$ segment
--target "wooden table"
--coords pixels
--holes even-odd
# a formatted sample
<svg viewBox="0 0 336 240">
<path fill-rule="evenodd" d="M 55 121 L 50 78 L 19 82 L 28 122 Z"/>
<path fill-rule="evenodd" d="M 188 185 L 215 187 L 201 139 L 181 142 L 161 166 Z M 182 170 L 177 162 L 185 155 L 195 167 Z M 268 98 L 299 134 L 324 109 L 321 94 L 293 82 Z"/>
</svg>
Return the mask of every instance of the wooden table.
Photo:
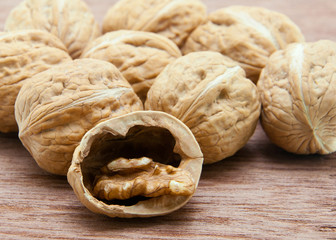
<svg viewBox="0 0 336 240">
<path fill-rule="evenodd" d="M 92 213 L 77 200 L 65 177 L 50 175 L 38 168 L 33 159 L 21 144 L 15 134 L 0 134 L 0 239 L 143 239 L 301 239 L 336 239 L 336 155 L 320 156 L 298 156 L 287 153 L 271 144 L 259 125 L 257 131 L 247 145 L 234 156 L 218 163 L 204 167 L 200 183 L 196 193 L 186 206 L 170 215 L 148 219 L 114 219 Z M 336 40 L 336 0 L 238 0 L 234 1 L 214 0 L 205 1 L 209 11 L 233 4 L 240 4 L 262 6 L 285 13 L 300 26 L 308 41 L 323 39 Z M 116 0 L 86 0 L 100 23 L 107 9 Z M 0 0 L 0 28 L 2 28 L 9 11 L 18 4 L 19 0 Z"/>
</svg>

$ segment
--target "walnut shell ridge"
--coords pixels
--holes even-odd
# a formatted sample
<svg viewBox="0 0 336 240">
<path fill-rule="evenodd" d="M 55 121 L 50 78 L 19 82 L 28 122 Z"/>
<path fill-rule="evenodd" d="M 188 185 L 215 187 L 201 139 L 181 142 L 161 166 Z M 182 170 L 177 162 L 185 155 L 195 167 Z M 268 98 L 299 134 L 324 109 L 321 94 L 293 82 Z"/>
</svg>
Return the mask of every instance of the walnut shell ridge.
<svg viewBox="0 0 336 240">
<path fill-rule="evenodd" d="M 21 30 L 26 29 L 38 29 L 47 31 L 58 37 L 64 44 L 67 48 L 69 53 L 72 58 L 78 58 L 88 42 L 89 42 L 102 34 L 99 26 L 93 15 L 85 2 L 81 0 L 24 0 L 16 7 L 11 11 L 5 22 L 5 31 Z"/>
<path fill-rule="evenodd" d="M 216 52 L 205 51 L 189 53 L 166 66 L 166 67 L 156 79 L 148 93 L 145 105 L 145 110 L 153 110 L 166 112 L 176 117 L 186 124 L 191 130 L 195 136 L 200 146 L 204 156 L 204 164 L 214 163 L 232 155 L 245 145 L 254 132 L 260 115 L 260 103 L 257 89 L 254 83 L 245 77 L 245 72 L 235 61 Z"/>
<path fill-rule="evenodd" d="M 123 29 L 124 29 L 152 32 L 161 34 L 170 39 L 178 46 L 181 47 L 185 40 L 194 29 L 206 19 L 206 7 L 200 0 L 140 0 L 121 0 L 109 9 L 104 18 L 103 23 L 103 33 Z"/>
<path fill-rule="evenodd" d="M 83 135 L 91 128 L 100 122 L 106 119 L 134 111 L 143 110 L 143 105 L 129 84 L 115 66 L 107 62 L 93 59 L 81 59 L 79 60 L 71 61 L 49 69 L 34 76 L 22 86 L 17 98 L 15 105 L 15 116 L 19 129 L 19 137 L 22 143 L 31 154 L 39 166 L 43 169 L 54 174 L 66 175 L 74 150 L 79 143 Z"/>
<path fill-rule="evenodd" d="M 270 55 L 276 51 L 284 48 L 289 44 L 295 42 L 300 42 L 304 41 L 304 37 L 298 27 L 286 15 L 260 7 L 230 6 L 230 7 L 219 9 L 209 14 L 206 22 L 195 29 L 189 37 L 182 49 L 183 54 L 198 51 L 217 51 L 229 57 L 238 62 L 245 71 L 248 78 L 255 82 L 257 82 L 261 70 L 265 65 Z"/>
<path fill-rule="evenodd" d="M 275 52 L 270 58 L 266 66 L 263 70 L 258 85 L 258 89 L 260 93 L 262 105 L 261 123 L 267 135 L 273 143 L 287 151 L 298 154 L 327 154 L 336 151 L 336 102 L 335 98 L 336 92 L 336 43 L 328 40 L 321 40 L 316 42 L 291 44 L 284 50 Z"/>
<path fill-rule="evenodd" d="M 182 55 L 176 44 L 167 38 L 161 35 L 149 32 L 129 30 L 119 30 L 107 33 L 91 42 L 82 53 L 81 58 L 93 58 L 107 61 L 115 65 L 121 72 L 126 79 L 132 86 L 134 90 L 143 102 L 145 101 L 148 91 L 157 75 L 161 72 L 166 65 Z"/>
<path fill-rule="evenodd" d="M 5 32 L 0 35 L 0 118 L 0 132 L 17 132 L 18 129 L 14 113 L 14 105 L 18 94 L 24 82 L 31 77 L 38 73 L 48 69 L 51 67 L 72 60 L 63 44 L 56 36 L 40 30 L 23 30 L 21 31 Z"/>
</svg>

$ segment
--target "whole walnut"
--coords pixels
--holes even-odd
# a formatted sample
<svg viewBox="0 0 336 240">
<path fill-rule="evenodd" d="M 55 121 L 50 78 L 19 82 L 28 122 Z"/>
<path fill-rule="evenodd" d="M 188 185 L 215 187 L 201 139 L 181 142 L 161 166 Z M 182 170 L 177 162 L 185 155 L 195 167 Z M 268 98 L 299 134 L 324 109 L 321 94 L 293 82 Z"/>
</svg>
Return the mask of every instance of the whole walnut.
<svg viewBox="0 0 336 240">
<path fill-rule="evenodd" d="M 78 58 L 86 44 L 102 34 L 101 33 L 99 26 L 90 10 L 85 2 L 81 0 L 24 0 L 10 12 L 5 24 L 5 30 L 9 31 L 27 29 L 38 29 L 47 31 L 60 38 L 67 48 L 72 58 Z"/>
<path fill-rule="evenodd" d="M 17 95 L 25 81 L 36 74 L 45 70 L 51 67 L 71 60 L 63 43 L 55 36 L 43 31 L 37 30 L 24 30 L 20 31 L 16 31 L 0 34 L 0 132 L 17 132 L 18 129 L 14 113 L 14 106 Z"/>
<path fill-rule="evenodd" d="M 260 102 L 256 86 L 253 82 L 246 78 L 244 70 L 235 61 L 216 52 L 205 51 L 191 53 L 184 56 L 167 65 L 167 66 L 156 79 L 148 93 L 144 109 L 151 110 L 164 111 L 176 117 L 186 124 L 191 130 L 195 136 L 200 146 L 204 156 L 204 163 L 214 163 L 232 155 L 245 145 L 254 132 L 260 113 Z"/>
<path fill-rule="evenodd" d="M 18 95 L 15 105 L 15 115 L 19 129 L 19 138 L 41 168 L 51 173 L 63 175 L 66 174 L 72 158 L 73 152 L 79 143 L 82 137 L 87 131 L 100 122 L 109 118 L 125 114 L 133 111 L 142 110 L 143 106 L 141 101 L 134 92 L 130 85 L 115 66 L 110 63 L 104 61 L 92 59 L 80 59 L 62 64 L 35 75 L 30 80 L 25 82 Z"/>
<path fill-rule="evenodd" d="M 149 217 L 168 214 L 180 208 L 186 204 L 195 192 L 201 174 L 203 159 L 202 153 L 190 129 L 173 116 L 162 112 L 154 111 L 138 111 L 104 121 L 94 127 L 85 134 L 74 153 L 72 162 L 67 175 L 68 180 L 79 200 L 89 209 L 94 212 L 107 215 L 111 217 Z"/>
<path fill-rule="evenodd" d="M 286 16 L 280 13 L 268 10 L 264 8 L 256 7 L 234 6 L 217 10 L 209 15 L 206 23 L 197 27 L 188 38 L 182 49 L 183 55 L 195 51 L 205 51 L 209 50 L 219 52 L 239 62 L 240 66 L 244 69 L 248 78 L 255 82 L 257 82 L 261 70 L 265 65 L 270 55 L 277 50 L 285 48 L 289 43 L 305 41 L 299 28 Z"/>
<path fill-rule="evenodd" d="M 263 128 L 270 139 L 274 143 L 287 151 L 298 154 L 327 154 L 336 151 L 336 43 L 328 40 L 321 40 L 316 42 L 291 44 L 284 50 L 275 52 L 270 58 L 266 66 L 263 70 L 258 85 L 258 89 L 261 95 L 262 109 L 262 116 L 261 121 Z"/>
<path fill-rule="evenodd" d="M 181 1 L 171 0 L 119 0 L 116 4 L 109 9 L 103 21 L 103 31 L 104 33 L 117 30 L 124 29 L 152 32 L 161 34 L 172 40 L 175 44 L 181 47 L 185 40 L 194 29 L 206 19 L 206 6 L 199 0 L 185 0 Z"/>
<path fill-rule="evenodd" d="M 155 33 L 129 30 L 119 30 L 117 31 L 109 32 L 91 42 L 85 49 L 80 58 L 92 58 L 104 60 L 112 63 L 118 68 L 126 79 L 132 86 L 134 90 L 143 102 L 145 101 L 147 93 L 157 75 L 161 72 L 166 65 L 182 55 L 178 47 L 169 39 L 161 35 Z"/>
</svg>

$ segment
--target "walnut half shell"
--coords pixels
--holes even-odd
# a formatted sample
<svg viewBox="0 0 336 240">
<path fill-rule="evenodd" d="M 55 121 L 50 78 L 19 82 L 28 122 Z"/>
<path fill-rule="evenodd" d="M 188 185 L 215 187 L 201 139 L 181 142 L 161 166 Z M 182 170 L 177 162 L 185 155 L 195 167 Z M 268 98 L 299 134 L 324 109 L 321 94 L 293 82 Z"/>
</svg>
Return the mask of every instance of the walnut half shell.
<svg viewBox="0 0 336 240">
<path fill-rule="evenodd" d="M 72 162 L 67 175 L 69 182 L 80 201 L 89 209 L 94 212 L 107 215 L 111 217 L 149 217 L 167 214 L 180 208 L 188 202 L 197 187 L 201 172 L 203 160 L 202 153 L 192 133 L 181 121 L 170 115 L 162 112 L 148 111 L 138 111 L 107 120 L 97 125 L 86 133 L 74 153 Z"/>
</svg>

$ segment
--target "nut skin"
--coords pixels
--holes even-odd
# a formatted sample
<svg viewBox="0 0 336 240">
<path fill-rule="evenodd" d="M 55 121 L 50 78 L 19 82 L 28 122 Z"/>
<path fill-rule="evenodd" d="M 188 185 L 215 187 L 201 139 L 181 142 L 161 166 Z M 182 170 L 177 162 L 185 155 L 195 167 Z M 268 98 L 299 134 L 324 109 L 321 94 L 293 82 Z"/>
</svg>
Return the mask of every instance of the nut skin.
<svg viewBox="0 0 336 240">
<path fill-rule="evenodd" d="M 336 43 L 328 40 L 321 40 L 316 42 L 291 44 L 284 50 L 275 52 L 270 58 L 266 66 L 263 70 L 258 85 L 258 89 L 260 93 L 262 105 L 261 123 L 267 135 L 273 143 L 285 150 L 297 154 L 328 154 L 336 151 L 336 103 L 335 99 L 336 91 Z"/>
<path fill-rule="evenodd" d="M 22 86 L 17 98 L 15 105 L 15 115 L 19 130 L 19 138 L 41 168 L 53 174 L 66 175 L 74 150 L 80 141 L 85 132 L 103 120 L 116 116 L 143 109 L 143 105 L 129 84 L 114 65 L 104 61 L 92 59 L 83 59 L 79 60 L 71 61 L 45 71 L 34 76 Z"/>
<path fill-rule="evenodd" d="M 1 33 L 0 38 L 0 106 L 0 131 L 5 133 L 10 132 L 17 132 L 18 129 L 14 113 L 14 106 L 16 98 L 24 82 L 31 77 L 38 73 L 48 69 L 53 66 L 66 62 L 71 61 L 71 57 L 69 56 L 65 47 L 59 39 L 53 35 L 43 31 L 37 30 L 24 30 L 5 33 Z"/>
<path fill-rule="evenodd" d="M 147 93 L 154 80 L 167 64 L 182 56 L 181 52 L 174 42 L 161 35 L 149 32 L 126 30 L 119 30 L 117 31 L 109 32 L 91 42 L 82 53 L 81 58 L 93 58 L 107 61 L 115 65 L 132 86 L 134 90 L 143 102 L 145 101 Z"/>
<path fill-rule="evenodd" d="M 216 52 L 203 51 L 188 54 L 178 59 L 166 67 L 156 79 L 149 92 L 145 104 L 145 109 L 166 112 L 176 117 L 186 124 L 191 130 L 195 136 L 203 152 L 205 164 L 214 163 L 232 155 L 246 144 L 248 140 L 253 134 L 260 115 L 260 102 L 256 86 L 249 79 L 245 78 L 245 72 L 236 62 Z"/>
<path fill-rule="evenodd" d="M 245 70 L 247 77 L 256 83 L 258 80 L 260 72 L 265 65 L 269 56 L 277 50 L 285 48 L 289 44 L 295 42 L 300 42 L 304 41 L 304 37 L 298 27 L 286 16 L 280 13 L 263 8 L 258 7 L 232 6 L 231 7 L 223 8 L 209 14 L 208 18 L 205 24 L 198 26 L 189 37 L 182 49 L 183 54 L 198 51 L 217 51 L 239 62 L 241 67 Z"/>
<path fill-rule="evenodd" d="M 170 39 L 178 46 L 181 47 L 186 39 L 193 30 L 206 19 L 206 7 L 200 0 L 163 0 L 159 1 L 155 0 L 121 0 L 109 9 L 103 21 L 103 33 L 123 29 L 124 29 L 152 32 L 161 34 Z"/>
<path fill-rule="evenodd" d="M 73 59 L 78 58 L 87 43 L 101 35 L 101 32 L 99 26 L 90 10 L 85 2 L 81 0 L 24 0 L 16 7 L 11 11 L 5 23 L 5 31 L 21 30 L 28 29 L 38 29 L 47 31 L 58 37 L 64 44 L 67 48 L 69 53 Z"/>
<path fill-rule="evenodd" d="M 147 148 L 147 140 L 151 141 L 151 130 L 153 127 L 168 130 L 175 140 L 173 151 L 181 156 L 181 160 L 178 169 L 188 171 L 191 175 L 197 187 L 202 169 L 203 155 L 192 133 L 181 121 L 170 115 L 162 112 L 148 111 L 138 111 L 104 121 L 97 125 L 86 133 L 74 153 L 72 162 L 67 175 L 68 180 L 79 200 L 91 211 L 113 217 L 121 217 L 125 218 L 140 217 L 150 217 L 168 214 L 182 207 L 188 202 L 192 195 L 186 196 L 163 195 L 158 197 L 150 198 L 136 203 L 129 206 L 125 205 L 108 204 L 100 200 L 93 196 L 86 175 L 90 174 L 89 161 L 93 168 L 100 168 L 99 161 L 106 158 L 102 146 L 107 145 L 110 153 L 114 147 L 108 145 L 110 141 L 104 141 L 105 136 L 112 136 L 114 143 L 125 138 L 133 127 L 141 127 L 146 130 L 149 138 L 142 141 L 136 141 L 135 135 L 135 145 L 140 144 L 145 141 L 145 145 L 141 144 L 139 151 L 143 146 Z M 155 144 L 161 144 L 161 148 L 166 149 L 165 137 L 155 141 Z M 166 158 L 163 152 L 162 158 Z M 161 149 L 158 154 L 161 155 Z"/>
</svg>

